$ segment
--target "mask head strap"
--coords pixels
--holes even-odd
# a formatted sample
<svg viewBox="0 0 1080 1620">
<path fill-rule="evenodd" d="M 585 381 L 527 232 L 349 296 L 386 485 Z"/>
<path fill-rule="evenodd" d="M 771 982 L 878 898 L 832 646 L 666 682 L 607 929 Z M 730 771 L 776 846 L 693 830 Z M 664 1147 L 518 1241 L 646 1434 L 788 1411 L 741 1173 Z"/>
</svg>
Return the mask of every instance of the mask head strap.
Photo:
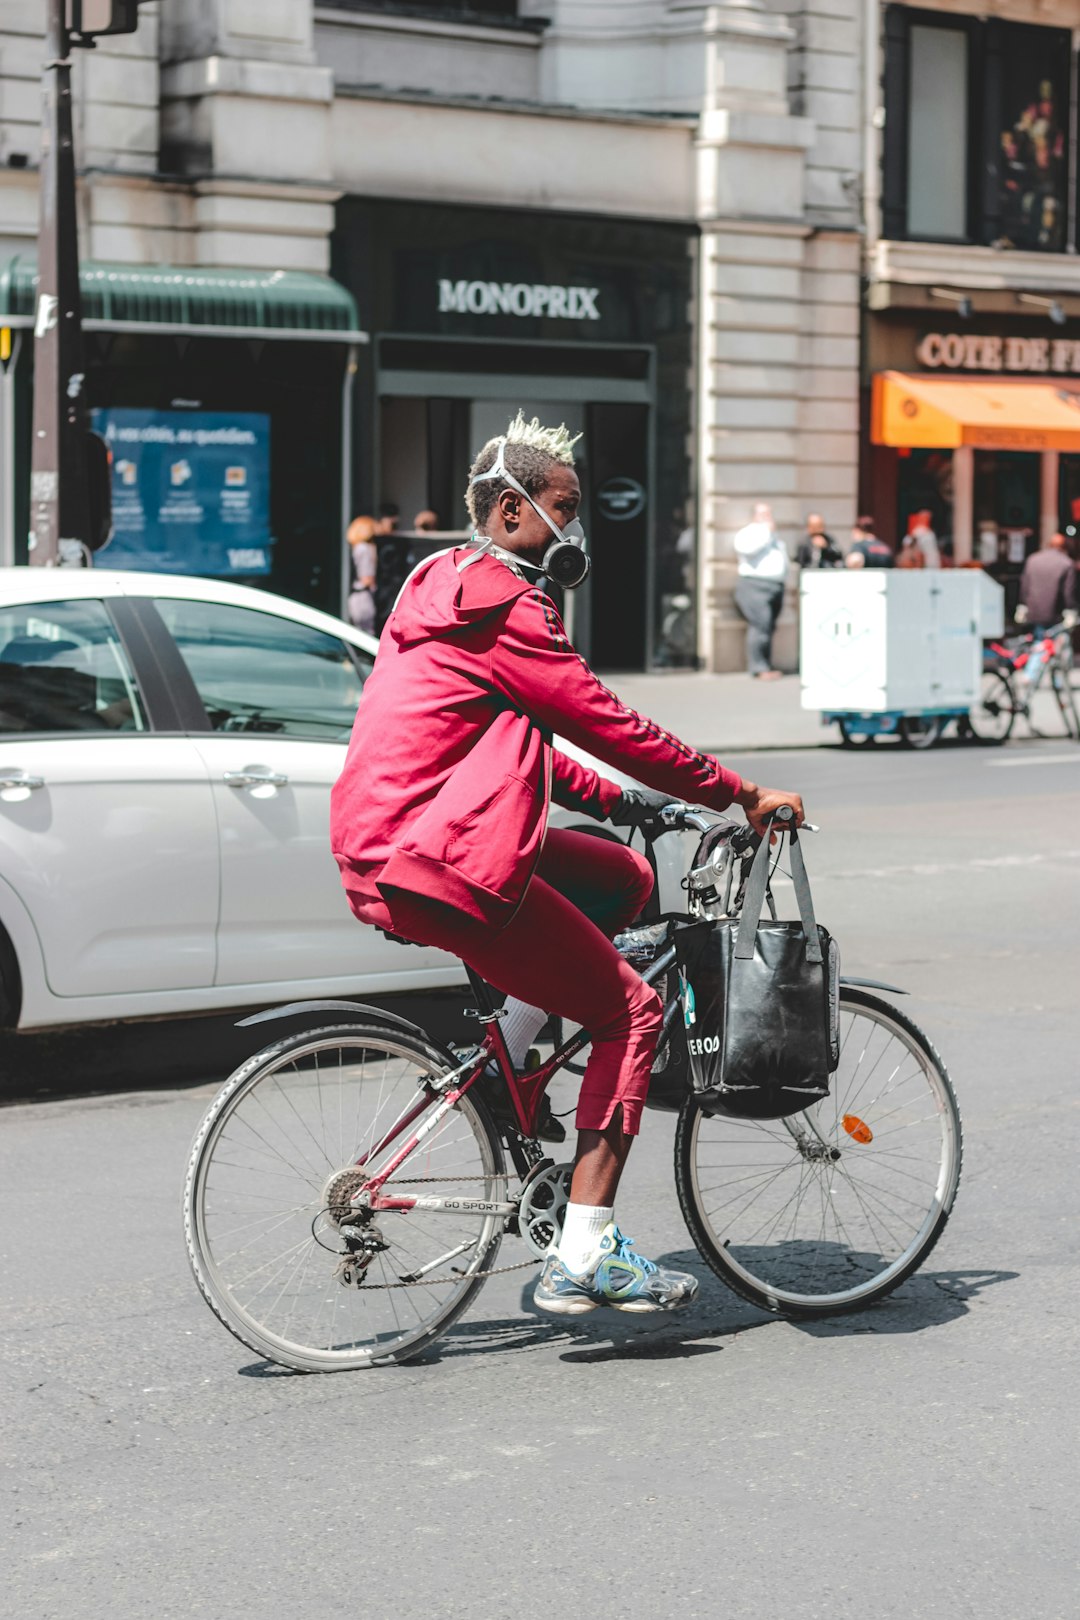
<svg viewBox="0 0 1080 1620">
<path fill-rule="evenodd" d="M 499 438 L 499 447 L 496 459 L 491 469 L 474 477 L 471 484 L 502 478 L 528 502 L 548 526 L 556 540 L 561 542 L 565 540 L 565 535 L 552 519 L 505 466 L 505 450 L 507 443 L 506 436 Z"/>
</svg>

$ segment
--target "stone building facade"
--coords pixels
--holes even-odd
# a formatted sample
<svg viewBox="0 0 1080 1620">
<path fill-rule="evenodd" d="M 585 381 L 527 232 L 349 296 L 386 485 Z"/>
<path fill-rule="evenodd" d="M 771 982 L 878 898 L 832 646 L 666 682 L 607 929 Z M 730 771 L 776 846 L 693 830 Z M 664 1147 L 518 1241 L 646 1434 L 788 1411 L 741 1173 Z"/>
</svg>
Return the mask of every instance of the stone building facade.
<svg viewBox="0 0 1080 1620">
<path fill-rule="evenodd" d="M 605 443 L 594 455 L 606 470 L 598 525 L 640 571 L 640 634 L 608 648 L 608 667 L 671 665 L 695 655 L 711 670 L 741 666 L 743 631 L 733 607 L 732 538 L 757 498 L 770 500 L 780 530 L 793 546 L 811 509 L 844 535 L 858 502 L 862 237 L 873 109 L 867 82 L 882 14 L 871 0 L 487 0 L 376 4 L 358 0 L 173 0 L 141 7 L 139 33 L 79 56 L 77 79 L 82 254 L 87 261 L 211 271 L 245 269 L 346 277 L 370 342 L 356 360 L 354 504 L 392 499 L 391 473 L 412 493 L 406 451 L 422 428 L 432 464 L 514 398 L 565 409 Z M 34 3 L 0 0 L 0 257 L 32 252 L 36 227 L 40 43 Z M 534 319 L 457 320 L 454 306 L 421 316 L 404 307 L 404 287 L 425 299 L 471 278 L 503 287 L 589 284 L 603 320 L 562 317 L 558 300 Z M 464 416 L 447 392 L 456 354 L 477 374 Z M 794 612 L 787 610 L 777 648 L 794 664 Z M 565 351 L 566 389 L 553 380 L 554 350 Z M 621 472 L 617 447 L 634 442 L 637 463 Z M 871 272 L 885 264 L 875 233 Z M 619 601 L 612 563 L 607 600 Z M 391 442 L 408 422 L 408 444 Z"/>
</svg>

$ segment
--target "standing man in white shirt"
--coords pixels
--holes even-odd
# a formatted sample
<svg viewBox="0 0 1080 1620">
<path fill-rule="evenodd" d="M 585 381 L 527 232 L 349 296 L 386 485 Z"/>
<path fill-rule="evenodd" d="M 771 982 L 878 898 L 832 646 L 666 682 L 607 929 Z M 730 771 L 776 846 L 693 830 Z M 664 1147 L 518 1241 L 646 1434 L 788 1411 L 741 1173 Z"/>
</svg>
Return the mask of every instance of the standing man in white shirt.
<svg viewBox="0 0 1080 1620">
<path fill-rule="evenodd" d="M 775 628 L 783 603 L 784 587 L 789 561 L 787 550 L 774 529 L 771 509 L 768 504 L 758 503 L 753 508 L 751 521 L 736 534 L 734 544 L 738 559 L 738 577 L 735 594 L 736 607 L 747 623 L 747 659 L 749 672 L 754 678 L 768 680 L 780 678 L 781 672 L 772 667 L 772 641 Z"/>
</svg>

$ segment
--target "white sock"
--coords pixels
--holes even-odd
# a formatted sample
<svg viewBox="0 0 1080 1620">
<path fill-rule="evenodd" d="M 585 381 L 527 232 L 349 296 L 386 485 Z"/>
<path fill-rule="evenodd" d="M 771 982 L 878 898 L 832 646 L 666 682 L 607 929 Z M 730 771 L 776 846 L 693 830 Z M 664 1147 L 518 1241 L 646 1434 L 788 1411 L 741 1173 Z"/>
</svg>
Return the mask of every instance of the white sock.
<svg viewBox="0 0 1080 1620">
<path fill-rule="evenodd" d="M 508 1048 L 510 1059 L 515 1069 L 521 1069 L 528 1049 L 548 1019 L 548 1013 L 516 998 L 508 996 L 503 1004 L 506 1015 L 500 1020 L 500 1027 Z"/>
<path fill-rule="evenodd" d="M 556 1247 L 559 1256 L 568 1270 L 578 1275 L 590 1270 L 599 1250 L 600 1238 L 613 1217 L 613 1208 L 608 1206 L 590 1206 L 570 1202 L 566 1208 L 562 1231 Z"/>
</svg>

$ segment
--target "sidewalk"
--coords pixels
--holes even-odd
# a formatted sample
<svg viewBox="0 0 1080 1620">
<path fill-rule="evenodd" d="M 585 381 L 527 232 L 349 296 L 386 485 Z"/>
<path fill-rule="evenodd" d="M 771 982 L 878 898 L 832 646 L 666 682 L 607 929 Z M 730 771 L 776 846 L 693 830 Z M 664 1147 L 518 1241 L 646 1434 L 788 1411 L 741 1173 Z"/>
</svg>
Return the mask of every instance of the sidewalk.
<svg viewBox="0 0 1080 1620">
<path fill-rule="evenodd" d="M 630 674 L 604 677 L 605 683 L 630 706 L 694 746 L 713 753 L 798 749 L 840 744 L 837 726 L 824 726 L 817 711 L 804 711 L 800 705 L 800 683 L 797 675 L 788 675 L 776 682 L 758 682 L 743 673 L 712 674 L 696 673 Z M 1035 721 L 1045 738 L 1065 742 L 1064 729 L 1052 693 L 1041 690 L 1036 698 Z M 1022 718 L 1016 719 L 1011 744 L 1032 740 L 1031 730 Z M 877 746 L 894 746 L 890 741 Z"/>
</svg>

